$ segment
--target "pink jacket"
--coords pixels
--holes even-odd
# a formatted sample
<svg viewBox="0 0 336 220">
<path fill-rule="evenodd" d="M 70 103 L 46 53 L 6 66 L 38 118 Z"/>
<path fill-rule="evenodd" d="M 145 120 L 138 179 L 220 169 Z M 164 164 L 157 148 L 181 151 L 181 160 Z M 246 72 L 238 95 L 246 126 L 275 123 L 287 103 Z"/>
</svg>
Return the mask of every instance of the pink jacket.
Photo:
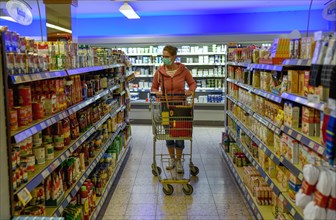
<svg viewBox="0 0 336 220">
<path fill-rule="evenodd" d="M 175 73 L 173 77 L 172 77 L 166 73 L 165 66 L 163 65 L 156 71 L 152 82 L 151 92 L 155 92 L 159 91 L 160 86 L 162 91 L 163 89 L 162 78 L 164 82 L 164 87 L 167 93 L 170 94 L 174 94 L 185 93 L 185 83 L 186 81 L 189 87 L 189 91 L 195 91 L 197 86 L 195 81 L 192 76 L 190 72 L 185 66 L 184 64 L 178 63 L 177 63 L 179 66 Z"/>
</svg>

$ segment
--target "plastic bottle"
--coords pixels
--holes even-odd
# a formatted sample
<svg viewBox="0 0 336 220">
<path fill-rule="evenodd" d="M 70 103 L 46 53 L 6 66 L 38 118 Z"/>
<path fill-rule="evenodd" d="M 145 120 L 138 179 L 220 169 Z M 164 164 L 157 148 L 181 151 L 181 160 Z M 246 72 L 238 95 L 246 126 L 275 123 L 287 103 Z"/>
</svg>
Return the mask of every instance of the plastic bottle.
<svg viewBox="0 0 336 220">
<path fill-rule="evenodd" d="M 80 193 L 81 201 L 81 205 L 83 206 L 84 214 L 84 220 L 88 220 L 89 218 L 89 208 L 88 193 L 86 187 L 87 186 L 82 186 L 81 189 Z"/>
<path fill-rule="evenodd" d="M 82 94 L 83 100 L 86 100 L 88 96 L 88 85 L 87 85 L 85 80 L 83 80 L 82 83 Z"/>
</svg>

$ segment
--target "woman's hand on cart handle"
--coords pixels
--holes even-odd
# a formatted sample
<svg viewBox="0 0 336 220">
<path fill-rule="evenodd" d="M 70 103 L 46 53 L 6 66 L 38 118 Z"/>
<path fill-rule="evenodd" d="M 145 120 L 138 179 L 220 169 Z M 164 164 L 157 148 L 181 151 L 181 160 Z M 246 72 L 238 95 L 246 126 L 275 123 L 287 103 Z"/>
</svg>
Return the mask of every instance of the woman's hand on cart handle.
<svg viewBox="0 0 336 220">
<path fill-rule="evenodd" d="M 194 93 L 194 91 L 186 90 L 185 93 L 186 96 L 192 96 Z"/>
<path fill-rule="evenodd" d="M 150 95 L 151 93 L 151 96 L 161 97 L 162 96 L 162 92 L 160 91 L 151 91 Z"/>
</svg>

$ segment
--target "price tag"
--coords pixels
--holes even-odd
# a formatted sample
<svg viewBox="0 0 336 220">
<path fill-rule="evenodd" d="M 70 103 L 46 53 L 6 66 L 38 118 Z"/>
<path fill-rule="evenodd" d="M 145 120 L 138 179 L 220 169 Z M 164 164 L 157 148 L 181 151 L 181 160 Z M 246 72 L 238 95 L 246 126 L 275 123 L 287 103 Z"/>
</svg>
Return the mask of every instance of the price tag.
<svg viewBox="0 0 336 220">
<path fill-rule="evenodd" d="M 65 160 L 65 155 L 63 155 L 60 157 L 62 162 L 63 161 Z"/>
<path fill-rule="evenodd" d="M 22 82 L 21 77 L 19 76 L 14 76 L 13 78 L 15 83 L 19 83 Z"/>
<path fill-rule="evenodd" d="M 314 144 L 315 146 L 314 142 L 310 141 L 308 146 L 312 149 L 314 149 Z"/>
<path fill-rule="evenodd" d="M 284 157 L 282 155 L 279 160 L 280 160 L 281 164 L 284 160 Z"/>
<path fill-rule="evenodd" d="M 319 145 L 317 152 L 322 155 L 323 155 L 324 151 L 324 148 L 320 146 Z"/>
<path fill-rule="evenodd" d="M 303 179 L 303 173 L 300 172 L 299 177 L 298 175 L 298 179 L 302 181 Z"/>
<path fill-rule="evenodd" d="M 30 193 L 27 188 L 23 188 L 17 195 L 20 201 L 22 202 L 23 206 L 27 205 L 27 204 L 32 198 L 31 194 Z"/>
<path fill-rule="evenodd" d="M 271 154 L 270 157 L 272 161 L 274 158 L 274 154 Z"/>
<path fill-rule="evenodd" d="M 35 126 L 34 126 L 30 128 L 30 130 L 32 134 L 36 134 L 38 132 Z"/>
<path fill-rule="evenodd" d="M 24 75 L 23 77 L 25 82 L 26 81 L 27 83 L 27 81 L 31 81 L 30 76 L 28 75 Z"/>
<path fill-rule="evenodd" d="M 294 208 L 292 208 L 290 212 L 292 216 L 295 216 L 296 212 Z"/>
<path fill-rule="evenodd" d="M 51 117 L 51 122 L 54 123 L 56 123 L 56 120 L 54 116 L 52 119 Z"/>
<path fill-rule="evenodd" d="M 292 129 L 289 129 L 288 132 L 289 135 L 292 135 L 293 131 Z"/>
<path fill-rule="evenodd" d="M 336 111 L 336 100 L 334 99 L 329 98 L 328 101 L 328 108 L 334 111 Z"/>
<path fill-rule="evenodd" d="M 257 163 L 256 165 L 256 169 L 258 170 L 259 169 L 259 165 Z"/>
<path fill-rule="evenodd" d="M 48 169 L 45 169 L 41 174 L 43 178 L 44 179 L 48 177 L 50 173 Z"/>
<path fill-rule="evenodd" d="M 56 169 L 60 164 L 60 161 L 58 160 L 56 160 L 53 164 L 53 165 Z"/>
<path fill-rule="evenodd" d="M 68 196 L 67 199 L 68 204 L 71 200 L 71 196 Z"/>
<path fill-rule="evenodd" d="M 273 181 L 270 185 L 270 187 L 273 191 L 274 185 Z"/>
<path fill-rule="evenodd" d="M 301 134 L 297 134 L 296 138 L 299 142 L 300 140 L 301 142 L 302 136 Z"/>
<path fill-rule="evenodd" d="M 280 201 L 283 202 L 284 202 L 284 197 L 281 193 L 279 196 Z"/>
<path fill-rule="evenodd" d="M 265 180 L 267 183 L 269 179 L 268 176 L 266 176 Z"/>
<path fill-rule="evenodd" d="M 313 95 L 311 94 L 307 96 L 307 98 L 308 102 L 316 104 L 319 104 L 320 102 L 320 96 L 318 95 Z"/>
<path fill-rule="evenodd" d="M 314 41 L 324 40 L 323 39 L 323 35 L 322 31 L 317 31 L 315 32 L 314 33 Z"/>
</svg>

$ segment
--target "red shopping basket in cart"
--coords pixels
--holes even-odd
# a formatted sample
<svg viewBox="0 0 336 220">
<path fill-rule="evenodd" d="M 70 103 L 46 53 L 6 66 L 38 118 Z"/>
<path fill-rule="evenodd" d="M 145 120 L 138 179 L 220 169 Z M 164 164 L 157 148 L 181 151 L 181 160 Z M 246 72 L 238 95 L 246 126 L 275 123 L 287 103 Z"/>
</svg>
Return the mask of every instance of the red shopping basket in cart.
<svg viewBox="0 0 336 220">
<path fill-rule="evenodd" d="M 169 115 L 170 129 L 169 133 L 171 137 L 192 137 L 193 117 L 193 107 L 191 106 L 186 106 L 180 105 L 174 106 L 176 105 L 173 105 L 169 106 Z"/>
</svg>

